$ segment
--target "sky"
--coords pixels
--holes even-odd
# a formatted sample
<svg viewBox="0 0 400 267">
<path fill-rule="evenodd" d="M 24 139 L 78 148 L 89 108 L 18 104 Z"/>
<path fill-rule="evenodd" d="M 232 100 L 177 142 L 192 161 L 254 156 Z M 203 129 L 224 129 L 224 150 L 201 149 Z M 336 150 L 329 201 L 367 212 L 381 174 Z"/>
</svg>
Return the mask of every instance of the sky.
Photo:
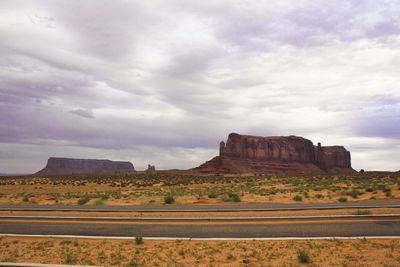
<svg viewBox="0 0 400 267">
<path fill-rule="evenodd" d="M 354 169 L 398 171 L 400 167 L 400 2 L 396 0 L 281 0 L 277 1 L 219 0 L 208 1 L 170 0 L 129 1 L 79 0 L 0 0 L 0 173 L 31 173 L 40 170 L 51 156 L 82 158 L 93 158 L 131 161 L 137 170 L 146 169 L 148 162 L 160 169 L 195 167 L 218 154 L 219 141 L 226 139 L 230 132 L 262 136 L 279 135 L 297 135 L 325 145 L 343 145 L 351 152 Z"/>
</svg>

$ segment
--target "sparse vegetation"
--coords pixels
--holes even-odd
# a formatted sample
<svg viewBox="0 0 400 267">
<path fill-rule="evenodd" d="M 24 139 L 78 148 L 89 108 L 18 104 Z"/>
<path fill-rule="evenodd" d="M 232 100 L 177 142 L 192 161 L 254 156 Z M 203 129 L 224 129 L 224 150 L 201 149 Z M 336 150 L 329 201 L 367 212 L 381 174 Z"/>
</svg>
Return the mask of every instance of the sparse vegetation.
<svg viewBox="0 0 400 267">
<path fill-rule="evenodd" d="M 170 195 L 168 195 L 164 197 L 164 203 L 167 204 L 173 204 L 175 201 L 174 197 Z"/>
<path fill-rule="evenodd" d="M 148 240 L 142 245 L 135 245 L 135 240 L 62 239 L 56 238 L 37 238 L 3 237 L 0 241 L 0 261 L 27 262 L 37 262 L 51 264 L 66 264 L 112 266 L 169 266 L 220 266 L 263 266 L 267 261 L 269 266 L 297 266 L 308 263 L 313 266 L 398 266 L 398 260 L 400 256 L 400 240 L 394 239 L 370 239 L 342 240 L 338 239 L 316 240 L 247 241 L 207 241 L 183 240 L 179 241 L 169 240 Z"/>
<path fill-rule="evenodd" d="M 64 263 L 66 264 L 73 265 L 77 263 L 77 259 L 75 254 L 71 251 L 67 251 L 65 255 L 65 258 Z"/>
<path fill-rule="evenodd" d="M 300 263 L 310 263 L 310 257 L 306 250 L 300 249 L 298 252 L 298 259 Z"/>
<path fill-rule="evenodd" d="M 241 200 L 240 196 L 238 194 L 234 193 L 228 193 L 228 194 L 221 197 L 220 200 L 224 202 L 240 202 Z"/>
<path fill-rule="evenodd" d="M 298 195 L 297 195 L 293 197 L 293 200 L 298 202 L 302 201 L 302 196 Z"/>
<path fill-rule="evenodd" d="M 98 198 L 94 201 L 94 205 L 104 205 L 106 201 L 106 200 L 102 198 Z"/>
<path fill-rule="evenodd" d="M 84 197 L 79 198 L 77 202 L 79 206 L 80 205 L 83 205 L 89 202 L 90 200 L 91 199 L 87 196 L 82 196 Z"/>
<path fill-rule="evenodd" d="M 369 210 L 363 210 L 359 209 L 353 214 L 356 215 L 370 215 L 372 212 Z"/>
<path fill-rule="evenodd" d="M 344 203 L 342 202 L 347 202 L 347 198 L 345 197 L 340 197 L 338 200 L 338 201 Z"/>
<path fill-rule="evenodd" d="M 219 196 L 217 194 L 212 192 L 213 193 L 209 193 L 208 196 L 208 198 L 216 198 Z"/>
<path fill-rule="evenodd" d="M 143 237 L 142 236 L 139 236 L 135 237 L 135 243 L 138 245 L 140 245 L 144 243 Z"/>
<path fill-rule="evenodd" d="M 353 198 L 359 198 L 357 197 L 361 194 L 359 190 L 355 189 L 354 189 L 348 194 Z"/>
<path fill-rule="evenodd" d="M 295 202 L 294 196 L 300 195 L 303 202 L 331 202 L 347 196 L 347 201 L 393 198 L 400 198 L 400 176 L 396 173 L 367 172 L 348 175 L 306 175 L 302 176 L 278 175 L 243 175 L 203 174 L 181 171 L 174 172 L 132 173 L 98 174 L 66 175 L 42 177 L 27 176 L 23 177 L 3 177 L 0 181 L 0 202 L 6 204 L 30 203 L 47 204 L 83 204 L 92 203 L 97 205 L 130 204 L 163 204 L 165 196 L 173 196 L 174 203 L 185 204 L 200 202 L 204 203 L 227 202 Z"/>
</svg>

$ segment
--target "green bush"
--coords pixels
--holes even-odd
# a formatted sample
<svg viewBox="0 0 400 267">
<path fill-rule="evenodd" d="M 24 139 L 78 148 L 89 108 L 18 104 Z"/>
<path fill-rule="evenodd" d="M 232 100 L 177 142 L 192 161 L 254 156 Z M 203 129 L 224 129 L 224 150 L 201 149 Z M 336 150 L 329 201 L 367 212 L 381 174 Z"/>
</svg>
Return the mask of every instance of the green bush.
<svg viewBox="0 0 400 267">
<path fill-rule="evenodd" d="M 358 209 L 357 212 L 354 213 L 354 215 L 370 215 L 371 213 L 371 211 L 369 210 L 362 210 Z"/>
<path fill-rule="evenodd" d="M 79 204 L 77 205 L 83 205 L 89 202 L 90 200 L 91 199 L 87 196 L 86 196 L 79 198 L 77 203 Z"/>
<path fill-rule="evenodd" d="M 138 245 L 140 245 L 144 243 L 143 237 L 142 236 L 139 236 L 135 237 L 135 243 Z"/>
<path fill-rule="evenodd" d="M 227 260 L 232 261 L 236 259 L 236 257 L 232 254 L 228 254 L 227 259 Z"/>
<path fill-rule="evenodd" d="M 319 199 L 323 199 L 325 196 L 322 194 L 316 194 L 315 197 Z"/>
<path fill-rule="evenodd" d="M 349 195 L 353 198 L 356 198 L 361 194 L 360 191 L 356 190 L 358 189 L 353 189 L 352 191 L 347 194 Z"/>
<path fill-rule="evenodd" d="M 65 256 L 64 263 L 66 264 L 73 265 L 77 263 L 77 259 L 75 254 L 73 252 L 69 251 L 68 251 Z"/>
<path fill-rule="evenodd" d="M 96 205 L 104 205 L 105 203 L 105 199 L 101 198 L 97 198 L 94 203 Z"/>
<path fill-rule="evenodd" d="M 388 193 L 389 192 L 390 193 L 391 192 L 391 188 L 386 188 L 382 190 L 383 192 Z"/>
<path fill-rule="evenodd" d="M 383 191 L 384 190 L 386 189 L 386 185 L 382 184 L 378 184 L 378 189 Z"/>
<path fill-rule="evenodd" d="M 302 201 L 302 197 L 303 196 L 297 195 L 293 197 L 293 200 L 296 201 Z"/>
<path fill-rule="evenodd" d="M 169 204 L 171 204 L 175 202 L 175 200 L 173 196 L 169 195 L 168 195 L 164 197 L 164 203 Z"/>
<path fill-rule="evenodd" d="M 305 250 L 299 250 L 298 253 L 298 258 L 300 263 L 308 263 L 310 262 L 310 258 L 308 254 Z"/>
<path fill-rule="evenodd" d="M 133 258 L 128 262 L 127 266 L 130 267 L 135 267 L 139 266 L 139 265 L 136 259 L 134 258 Z"/>
<path fill-rule="evenodd" d="M 340 197 L 338 200 L 338 201 L 344 203 L 342 202 L 347 202 L 347 198 L 345 197 Z"/>
<path fill-rule="evenodd" d="M 221 201 L 228 202 L 240 202 L 241 200 L 240 196 L 238 194 L 234 193 L 230 193 L 227 195 L 225 195 L 220 198 Z"/>
<path fill-rule="evenodd" d="M 208 198 L 216 198 L 219 196 L 215 193 L 210 193 L 209 195 L 208 193 Z"/>
<path fill-rule="evenodd" d="M 228 196 L 231 200 L 231 201 L 235 202 L 239 202 L 241 201 L 240 196 L 234 193 L 230 193 Z"/>
</svg>

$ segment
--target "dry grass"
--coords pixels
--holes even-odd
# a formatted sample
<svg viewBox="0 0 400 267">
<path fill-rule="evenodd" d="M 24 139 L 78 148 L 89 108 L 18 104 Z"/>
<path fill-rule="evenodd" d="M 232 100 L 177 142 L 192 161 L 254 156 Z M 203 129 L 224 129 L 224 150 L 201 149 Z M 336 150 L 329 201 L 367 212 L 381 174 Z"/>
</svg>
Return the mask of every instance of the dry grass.
<svg viewBox="0 0 400 267">
<path fill-rule="evenodd" d="M 309 266 L 400 266 L 400 240 L 392 240 L 388 239 L 376 240 L 361 239 L 357 240 L 335 240 L 275 241 L 174 241 L 144 240 L 144 244 L 137 245 L 134 240 L 102 240 L 80 239 L 38 238 L 4 237 L 0 239 L 0 260 L 4 262 L 29 262 L 57 264 L 63 263 L 111 266 L 301 266 L 298 257 L 298 250 L 304 250 L 310 258 Z"/>
<path fill-rule="evenodd" d="M 261 203 L 265 202 L 278 203 L 295 203 L 294 196 L 301 196 L 301 202 L 307 203 L 314 202 L 337 202 L 339 198 L 346 198 L 348 202 L 362 200 L 400 198 L 400 179 L 398 174 L 359 174 L 335 176 L 246 176 L 198 175 L 182 172 L 166 173 L 144 174 L 127 174 L 72 176 L 42 177 L 14 177 L 0 178 L 0 204 L 15 204 L 26 203 L 49 204 L 77 204 L 79 199 L 83 197 L 88 197 L 90 201 L 86 205 L 94 204 L 111 205 L 156 204 L 163 204 L 165 195 L 174 196 L 175 204 L 198 204 L 229 203 L 231 194 L 236 194 L 243 203 Z"/>
</svg>

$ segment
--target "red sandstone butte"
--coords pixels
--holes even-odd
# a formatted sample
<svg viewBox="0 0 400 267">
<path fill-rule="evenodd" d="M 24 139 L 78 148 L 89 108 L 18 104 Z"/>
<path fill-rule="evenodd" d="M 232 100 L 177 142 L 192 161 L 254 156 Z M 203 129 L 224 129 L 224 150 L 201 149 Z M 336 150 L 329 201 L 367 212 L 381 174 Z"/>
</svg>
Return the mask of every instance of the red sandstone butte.
<svg viewBox="0 0 400 267">
<path fill-rule="evenodd" d="M 226 144 L 222 141 L 220 144 L 220 149 L 219 156 L 217 156 L 194 169 L 203 172 L 242 173 L 246 173 L 301 174 L 344 173 L 354 172 L 351 166 L 351 161 L 350 152 L 346 150 L 343 146 L 321 146 L 320 142 L 316 147 L 310 140 L 301 137 L 293 136 L 280 136 L 262 137 L 258 136 L 242 135 L 235 133 L 230 133 Z"/>
</svg>

